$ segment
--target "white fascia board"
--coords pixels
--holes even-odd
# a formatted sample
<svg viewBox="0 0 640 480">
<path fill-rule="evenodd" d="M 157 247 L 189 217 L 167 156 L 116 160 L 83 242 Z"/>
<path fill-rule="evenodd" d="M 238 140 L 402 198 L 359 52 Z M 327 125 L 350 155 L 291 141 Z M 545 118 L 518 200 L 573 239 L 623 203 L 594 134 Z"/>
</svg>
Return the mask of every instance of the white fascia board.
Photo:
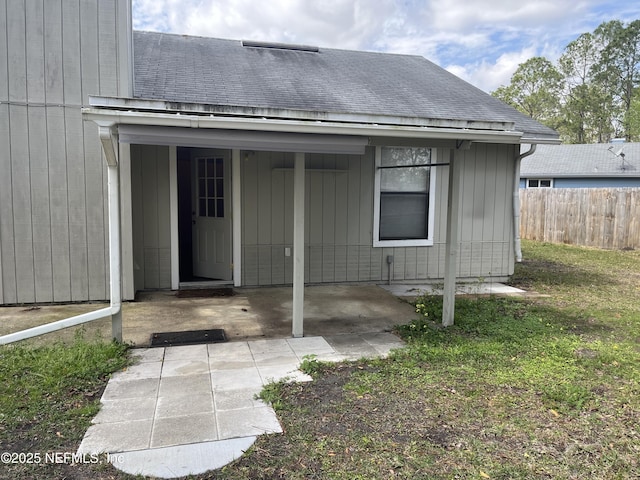
<svg viewBox="0 0 640 480">
<path fill-rule="evenodd" d="M 234 117 L 210 115 L 196 115 L 190 114 L 121 110 L 88 107 L 82 109 L 83 119 L 97 122 L 108 121 L 120 124 L 167 126 L 198 128 L 206 128 L 265 131 L 366 136 L 386 136 L 400 138 L 426 138 L 460 140 L 469 140 L 477 142 L 490 143 L 519 144 L 523 132 L 431 127 L 332 122 L 328 121 L 313 121 Z"/>
<path fill-rule="evenodd" d="M 204 104 L 133 98 L 90 96 L 89 101 L 90 106 L 96 108 L 108 108 L 129 111 L 168 113 L 184 115 L 209 115 L 242 118 L 268 118 L 274 120 L 298 120 L 310 122 L 327 122 L 408 126 L 481 130 L 514 131 L 514 122 L 507 121 L 475 120 L 466 120 L 443 118 L 429 118 L 375 114 L 319 111 L 265 107 L 256 107 L 229 105 Z"/>
</svg>

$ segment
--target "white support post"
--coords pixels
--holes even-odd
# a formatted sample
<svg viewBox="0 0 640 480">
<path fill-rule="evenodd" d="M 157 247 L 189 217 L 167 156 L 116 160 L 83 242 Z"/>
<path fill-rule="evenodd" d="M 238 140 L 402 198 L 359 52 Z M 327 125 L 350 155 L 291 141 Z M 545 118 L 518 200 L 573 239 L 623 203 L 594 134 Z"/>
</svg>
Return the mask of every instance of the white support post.
<svg viewBox="0 0 640 480">
<path fill-rule="evenodd" d="M 123 143 L 119 143 L 119 156 L 118 160 L 120 191 L 120 215 L 121 263 L 122 293 L 122 299 L 127 300 L 133 300 L 135 297 L 135 292 L 133 250 L 133 235 L 131 173 L 131 153 L 130 144 Z"/>
<path fill-rule="evenodd" d="M 242 265 L 242 245 L 241 241 L 242 227 L 242 213 L 241 209 L 242 205 L 241 188 L 241 161 L 239 149 L 233 149 L 232 152 L 232 246 L 233 276 L 234 286 L 238 287 L 242 285 L 241 271 Z"/>
<path fill-rule="evenodd" d="M 293 301 L 292 324 L 292 337 L 303 337 L 304 294 L 304 229 L 305 197 L 305 153 L 295 153 L 294 178 L 294 196 L 293 201 L 294 205 L 293 240 Z"/>
<path fill-rule="evenodd" d="M 170 223 L 170 234 L 171 290 L 179 290 L 180 275 L 179 272 L 179 231 L 178 208 L 178 190 L 177 167 L 177 146 L 169 146 L 169 169 Z"/>
<path fill-rule="evenodd" d="M 461 183 L 462 159 L 458 153 L 460 151 L 452 149 L 450 154 L 447 211 L 446 236 L 446 246 L 445 267 L 443 301 L 443 312 L 442 325 L 446 327 L 454 324 L 456 281 L 456 274 L 458 261 L 459 243 L 459 221 L 461 202 Z"/>
</svg>

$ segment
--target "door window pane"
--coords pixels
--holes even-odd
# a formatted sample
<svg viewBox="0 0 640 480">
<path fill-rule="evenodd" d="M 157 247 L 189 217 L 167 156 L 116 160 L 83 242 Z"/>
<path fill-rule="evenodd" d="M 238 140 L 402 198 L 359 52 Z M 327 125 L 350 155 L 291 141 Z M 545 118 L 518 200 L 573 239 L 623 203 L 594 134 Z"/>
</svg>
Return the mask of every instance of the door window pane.
<svg viewBox="0 0 640 480">
<path fill-rule="evenodd" d="M 201 158 L 197 160 L 197 177 L 198 215 L 202 216 L 224 218 L 224 158 Z"/>
</svg>

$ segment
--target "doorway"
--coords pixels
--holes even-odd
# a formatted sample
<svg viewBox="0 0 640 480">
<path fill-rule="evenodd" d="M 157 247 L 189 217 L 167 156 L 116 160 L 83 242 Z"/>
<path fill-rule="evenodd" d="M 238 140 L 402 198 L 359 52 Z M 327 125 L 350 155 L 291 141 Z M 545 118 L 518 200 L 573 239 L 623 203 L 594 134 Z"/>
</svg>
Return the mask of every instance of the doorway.
<svg viewBox="0 0 640 480">
<path fill-rule="evenodd" d="M 226 150 L 178 147 L 177 153 L 179 260 L 180 283 L 229 283 L 233 280 L 232 259 L 231 182 L 230 151 Z"/>
</svg>

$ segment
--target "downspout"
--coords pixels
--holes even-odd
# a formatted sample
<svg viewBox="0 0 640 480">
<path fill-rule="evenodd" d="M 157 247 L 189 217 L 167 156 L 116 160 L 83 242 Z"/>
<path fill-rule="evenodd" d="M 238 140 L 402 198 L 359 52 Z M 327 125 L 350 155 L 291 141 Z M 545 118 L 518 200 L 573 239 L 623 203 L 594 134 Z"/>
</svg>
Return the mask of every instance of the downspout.
<svg viewBox="0 0 640 480">
<path fill-rule="evenodd" d="M 518 155 L 515 160 L 514 175 L 513 207 L 514 215 L 514 247 L 515 259 L 518 263 L 522 262 L 521 238 L 520 235 L 520 197 L 519 193 L 520 187 L 520 174 L 521 160 L 526 157 L 532 155 L 536 150 L 538 144 L 532 144 L 529 150 Z"/>
<path fill-rule="evenodd" d="M 112 335 L 115 340 L 122 342 L 121 290 L 120 243 L 119 175 L 115 140 L 110 125 L 106 126 L 99 125 L 99 134 L 107 161 L 108 173 L 108 188 L 110 271 L 110 306 L 105 308 L 16 332 L 8 335 L 0 336 L 0 345 L 12 343 L 34 337 L 108 317 L 112 317 Z"/>
</svg>

